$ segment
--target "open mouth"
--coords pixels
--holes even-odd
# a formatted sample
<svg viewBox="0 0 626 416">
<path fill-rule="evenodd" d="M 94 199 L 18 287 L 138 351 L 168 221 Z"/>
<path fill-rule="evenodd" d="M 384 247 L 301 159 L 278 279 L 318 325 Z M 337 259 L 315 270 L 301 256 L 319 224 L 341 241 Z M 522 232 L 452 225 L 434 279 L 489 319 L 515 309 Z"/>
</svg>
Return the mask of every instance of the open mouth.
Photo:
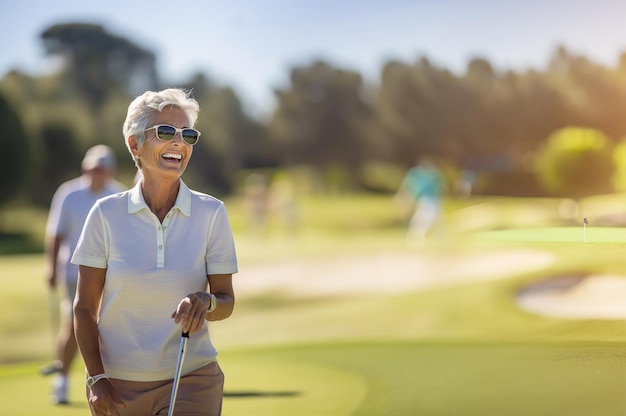
<svg viewBox="0 0 626 416">
<path fill-rule="evenodd" d="M 166 161 L 179 162 L 182 160 L 182 155 L 173 153 L 167 153 L 162 155 L 162 158 L 166 160 Z"/>
</svg>

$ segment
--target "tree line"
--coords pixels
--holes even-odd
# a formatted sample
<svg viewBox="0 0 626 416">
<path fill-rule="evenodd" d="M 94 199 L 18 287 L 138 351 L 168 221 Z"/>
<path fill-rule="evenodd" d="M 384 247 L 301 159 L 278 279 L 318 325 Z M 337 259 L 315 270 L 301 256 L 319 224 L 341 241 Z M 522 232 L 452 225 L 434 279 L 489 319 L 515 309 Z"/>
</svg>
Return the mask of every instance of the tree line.
<svg viewBox="0 0 626 416">
<path fill-rule="evenodd" d="M 122 140 L 121 127 L 129 101 L 144 90 L 175 86 L 191 89 L 202 110 L 196 126 L 203 133 L 186 174 L 186 179 L 205 191 L 221 195 L 232 193 L 243 171 L 307 169 L 323 190 L 332 187 L 348 190 L 392 191 L 405 171 L 422 154 L 436 158 L 451 176 L 470 169 L 485 179 L 480 192 L 505 195 L 545 195 L 550 193 L 537 178 L 534 162 L 555 130 L 577 127 L 597 130 L 607 137 L 609 145 L 619 144 L 626 135 L 626 122 L 622 112 L 626 105 L 626 54 L 622 54 L 615 68 L 606 67 L 558 46 L 544 69 L 496 70 L 486 58 L 471 58 L 463 73 L 456 74 L 422 56 L 411 62 L 395 60 L 384 63 L 377 84 L 366 83 L 358 70 L 338 67 L 331 62 L 317 61 L 289 69 L 289 84 L 275 91 L 276 105 L 265 119 L 250 117 L 233 87 L 218 85 L 201 72 L 180 83 L 166 81 L 159 78 L 155 53 L 92 23 L 71 23 L 52 26 L 43 31 L 40 38 L 46 54 L 59 58 L 64 64 L 57 73 L 36 77 L 14 70 L 0 79 L 0 119 L 5 127 L 5 161 L 0 181 L 0 204 L 18 197 L 46 206 L 58 183 L 77 174 L 82 156 L 87 147 L 100 142 L 111 145 L 119 156 L 121 173 L 131 174 L 134 168 Z M 607 181 L 606 174 L 597 181 Z"/>
</svg>

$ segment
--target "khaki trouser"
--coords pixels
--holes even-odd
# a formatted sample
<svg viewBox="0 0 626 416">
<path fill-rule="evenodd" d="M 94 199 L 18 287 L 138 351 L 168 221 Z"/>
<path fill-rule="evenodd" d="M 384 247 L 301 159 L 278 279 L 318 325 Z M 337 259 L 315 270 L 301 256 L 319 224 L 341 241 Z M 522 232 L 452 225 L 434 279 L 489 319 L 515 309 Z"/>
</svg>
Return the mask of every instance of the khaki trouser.
<svg viewBox="0 0 626 416">
<path fill-rule="evenodd" d="M 181 377 L 175 405 L 175 415 L 186 416 L 219 416 L 221 412 L 223 395 L 224 375 L 217 362 L 213 362 L 191 373 Z M 121 416 L 140 416 L 167 415 L 170 403 L 173 381 L 172 379 L 152 382 L 138 382 L 115 379 L 108 379 L 116 389 L 127 407 L 118 409 Z"/>
</svg>

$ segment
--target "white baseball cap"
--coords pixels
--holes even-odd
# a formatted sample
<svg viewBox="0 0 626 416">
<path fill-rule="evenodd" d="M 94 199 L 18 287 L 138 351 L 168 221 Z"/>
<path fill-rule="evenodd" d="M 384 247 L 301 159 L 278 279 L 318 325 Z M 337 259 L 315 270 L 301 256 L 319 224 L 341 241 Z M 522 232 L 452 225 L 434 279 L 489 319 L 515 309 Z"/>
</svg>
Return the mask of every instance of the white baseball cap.
<svg viewBox="0 0 626 416">
<path fill-rule="evenodd" d="M 110 169 L 114 169 L 116 164 L 115 156 L 113 150 L 109 146 L 103 145 L 96 145 L 87 150 L 82 162 L 81 166 L 84 171 L 88 171 L 97 168 Z"/>
</svg>

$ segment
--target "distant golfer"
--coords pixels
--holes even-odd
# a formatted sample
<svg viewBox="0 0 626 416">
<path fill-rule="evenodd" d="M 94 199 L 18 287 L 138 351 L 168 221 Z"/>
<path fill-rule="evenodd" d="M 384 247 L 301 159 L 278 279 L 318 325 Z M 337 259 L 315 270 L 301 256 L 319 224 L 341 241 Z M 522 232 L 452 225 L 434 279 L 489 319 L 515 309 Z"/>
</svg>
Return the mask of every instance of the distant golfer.
<svg viewBox="0 0 626 416">
<path fill-rule="evenodd" d="M 116 161 L 112 149 L 104 145 L 97 145 L 87 150 L 81 165 L 83 176 L 62 183 L 53 196 L 46 229 L 45 255 L 47 262 L 47 283 L 52 291 L 60 290 L 62 298 L 61 305 L 61 322 L 56 342 L 56 361 L 40 369 L 43 375 L 57 373 L 52 382 L 51 402 L 58 404 L 68 403 L 68 376 L 71 364 L 77 353 L 77 348 L 74 332 L 72 307 L 76 291 L 78 267 L 70 262 L 70 257 L 76 246 L 87 214 L 97 199 L 122 191 L 126 187 L 113 179 Z"/>
<path fill-rule="evenodd" d="M 420 157 L 415 165 L 407 171 L 401 186 L 396 195 L 396 199 L 408 199 L 410 208 L 413 213 L 410 220 L 407 235 L 407 240 L 410 245 L 414 247 L 420 247 L 423 243 L 427 234 L 432 228 L 436 226 L 440 218 L 441 210 L 441 196 L 443 184 L 443 177 L 433 161 L 427 157 Z"/>
<path fill-rule="evenodd" d="M 217 352 L 211 340 L 208 322 L 225 319 L 231 315 L 234 305 L 232 274 L 237 272 L 237 261 L 232 233 L 224 204 L 214 197 L 189 189 L 181 179 L 201 133 L 193 129 L 199 109 L 198 103 L 184 90 L 168 89 L 156 92 L 147 91 L 130 103 L 123 127 L 124 140 L 142 176 L 131 190 L 98 201 L 87 217 L 81 238 L 71 261 L 79 266 L 78 290 L 74 307 L 76 337 L 87 371 L 87 398 L 93 415 L 166 415 L 168 411 L 182 331 L 189 332 L 189 338 L 176 401 L 176 414 L 213 416 L 221 414 L 224 376 L 217 362 Z"/>
</svg>

